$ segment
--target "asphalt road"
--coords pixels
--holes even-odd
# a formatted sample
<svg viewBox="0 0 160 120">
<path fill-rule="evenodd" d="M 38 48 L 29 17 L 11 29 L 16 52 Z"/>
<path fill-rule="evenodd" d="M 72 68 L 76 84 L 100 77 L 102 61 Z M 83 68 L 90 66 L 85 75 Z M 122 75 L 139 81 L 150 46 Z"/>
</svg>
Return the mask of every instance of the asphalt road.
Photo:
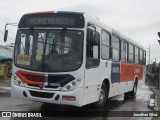
<svg viewBox="0 0 160 120">
<path fill-rule="evenodd" d="M 152 117 L 104 117 L 103 115 L 98 117 L 96 117 L 95 113 L 99 112 L 107 113 L 108 115 L 106 116 L 110 116 L 113 110 L 116 114 L 115 110 L 116 111 L 151 111 L 148 107 L 149 102 L 150 98 L 150 94 L 152 94 L 152 93 L 147 86 L 142 86 L 142 87 L 138 89 L 137 94 L 135 98 L 133 97 L 125 98 L 124 95 L 120 95 L 115 97 L 110 98 L 104 108 L 100 108 L 98 109 L 93 107 L 93 105 L 88 105 L 81 108 L 74 107 L 72 106 L 60 105 L 48 104 L 44 103 L 36 102 L 25 100 L 18 99 L 10 97 L 10 91 L 8 90 L 0 90 L 0 111 L 31 111 L 44 112 L 44 115 L 48 113 L 55 113 L 55 111 L 61 111 L 58 113 L 66 111 L 74 111 L 72 112 L 68 112 L 67 115 L 71 116 L 69 117 L 52 117 L 53 120 L 54 119 L 64 120 L 68 119 L 71 120 L 76 118 L 77 120 L 82 119 L 87 119 L 96 120 L 98 119 L 107 120 L 150 120 L 151 118 Z M 89 116 L 87 117 L 82 115 L 78 115 L 78 117 L 71 117 L 76 115 L 74 114 L 80 112 L 85 113 Z M 5 120 L 19 120 L 23 118 L 21 118 L 2 118 Z M 44 119 L 51 119 L 52 118 L 47 117 L 48 118 L 41 118 L 43 120 Z M 124 112 L 119 113 L 119 112 L 116 113 L 118 114 L 122 114 Z M 38 117 L 36 120 L 39 119 Z M 1 117 L 0 120 L 2 119 Z"/>
</svg>

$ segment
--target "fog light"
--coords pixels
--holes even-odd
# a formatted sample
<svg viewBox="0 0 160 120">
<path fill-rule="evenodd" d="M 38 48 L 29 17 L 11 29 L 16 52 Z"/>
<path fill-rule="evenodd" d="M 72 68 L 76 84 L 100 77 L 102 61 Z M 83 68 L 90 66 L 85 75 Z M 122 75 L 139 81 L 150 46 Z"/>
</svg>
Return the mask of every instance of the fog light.
<svg viewBox="0 0 160 120">
<path fill-rule="evenodd" d="M 26 98 L 27 96 L 27 95 L 25 91 L 23 91 L 23 94 Z"/>
<path fill-rule="evenodd" d="M 62 100 L 67 101 L 76 101 L 76 97 L 74 96 L 62 96 Z"/>
</svg>

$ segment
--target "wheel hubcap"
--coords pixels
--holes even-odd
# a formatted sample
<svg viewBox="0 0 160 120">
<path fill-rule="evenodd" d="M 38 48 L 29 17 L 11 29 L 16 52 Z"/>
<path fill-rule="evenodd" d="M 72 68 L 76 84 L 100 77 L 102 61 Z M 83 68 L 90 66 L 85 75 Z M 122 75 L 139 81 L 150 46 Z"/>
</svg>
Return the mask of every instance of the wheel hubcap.
<svg viewBox="0 0 160 120">
<path fill-rule="evenodd" d="M 102 89 L 101 88 L 99 100 L 100 103 L 104 101 L 105 95 L 105 91 Z"/>
</svg>

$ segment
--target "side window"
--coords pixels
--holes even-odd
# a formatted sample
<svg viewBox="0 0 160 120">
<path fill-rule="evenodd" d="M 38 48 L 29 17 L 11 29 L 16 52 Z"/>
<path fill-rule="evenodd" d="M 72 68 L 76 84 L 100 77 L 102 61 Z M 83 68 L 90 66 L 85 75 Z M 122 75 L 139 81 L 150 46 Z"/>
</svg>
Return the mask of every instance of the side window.
<svg viewBox="0 0 160 120">
<path fill-rule="evenodd" d="M 142 51 L 144 52 L 143 56 L 144 55 L 143 59 L 144 58 L 143 64 L 144 63 L 143 65 L 146 65 L 146 51 Z"/>
<path fill-rule="evenodd" d="M 138 65 L 139 61 L 139 48 L 137 47 L 135 47 L 135 63 L 137 63 Z"/>
<path fill-rule="evenodd" d="M 106 59 L 105 60 L 110 58 L 110 36 L 107 32 L 103 31 L 102 32 L 102 46 L 101 50 L 102 54 L 102 59 Z"/>
<path fill-rule="evenodd" d="M 88 68 L 95 67 L 99 66 L 100 58 L 100 50 L 99 52 L 100 48 L 100 36 L 99 32 L 96 31 L 92 29 L 88 28 L 87 31 L 87 46 L 85 47 L 87 47 L 86 51 L 87 49 L 86 53 L 87 57 L 86 62 L 86 67 Z"/>
<path fill-rule="evenodd" d="M 143 52 L 141 48 L 140 50 L 140 59 L 139 63 L 142 64 L 143 64 L 143 60 L 144 62 L 143 57 Z"/>
<path fill-rule="evenodd" d="M 133 51 L 133 45 L 131 44 L 129 44 L 129 58 L 128 62 L 133 63 L 134 62 L 133 55 L 134 54 Z"/>
<path fill-rule="evenodd" d="M 127 62 L 127 55 L 128 57 L 127 48 L 127 42 L 126 41 L 122 39 L 121 42 L 121 62 Z"/>
<path fill-rule="evenodd" d="M 146 65 L 146 53 L 147 52 L 143 51 L 143 65 Z"/>
<path fill-rule="evenodd" d="M 111 44 L 112 46 L 112 57 L 113 61 L 119 61 L 120 45 L 119 46 L 120 40 L 120 39 L 115 36 L 114 37 L 113 35 Z"/>
</svg>

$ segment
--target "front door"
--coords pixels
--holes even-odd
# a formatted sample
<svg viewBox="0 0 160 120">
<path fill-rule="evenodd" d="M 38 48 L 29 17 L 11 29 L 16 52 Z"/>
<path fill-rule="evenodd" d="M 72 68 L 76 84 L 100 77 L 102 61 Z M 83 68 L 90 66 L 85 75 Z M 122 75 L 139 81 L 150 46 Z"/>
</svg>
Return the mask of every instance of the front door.
<svg viewBox="0 0 160 120">
<path fill-rule="evenodd" d="M 91 24 L 88 27 L 87 32 L 87 36 L 86 53 L 86 61 L 85 78 L 85 84 L 84 95 L 83 104 L 86 104 L 94 102 L 98 100 L 99 100 L 99 91 L 98 87 L 100 71 L 100 39 L 100 33 L 101 29 L 98 27 L 92 24 L 92 26 L 90 26 Z"/>
</svg>

